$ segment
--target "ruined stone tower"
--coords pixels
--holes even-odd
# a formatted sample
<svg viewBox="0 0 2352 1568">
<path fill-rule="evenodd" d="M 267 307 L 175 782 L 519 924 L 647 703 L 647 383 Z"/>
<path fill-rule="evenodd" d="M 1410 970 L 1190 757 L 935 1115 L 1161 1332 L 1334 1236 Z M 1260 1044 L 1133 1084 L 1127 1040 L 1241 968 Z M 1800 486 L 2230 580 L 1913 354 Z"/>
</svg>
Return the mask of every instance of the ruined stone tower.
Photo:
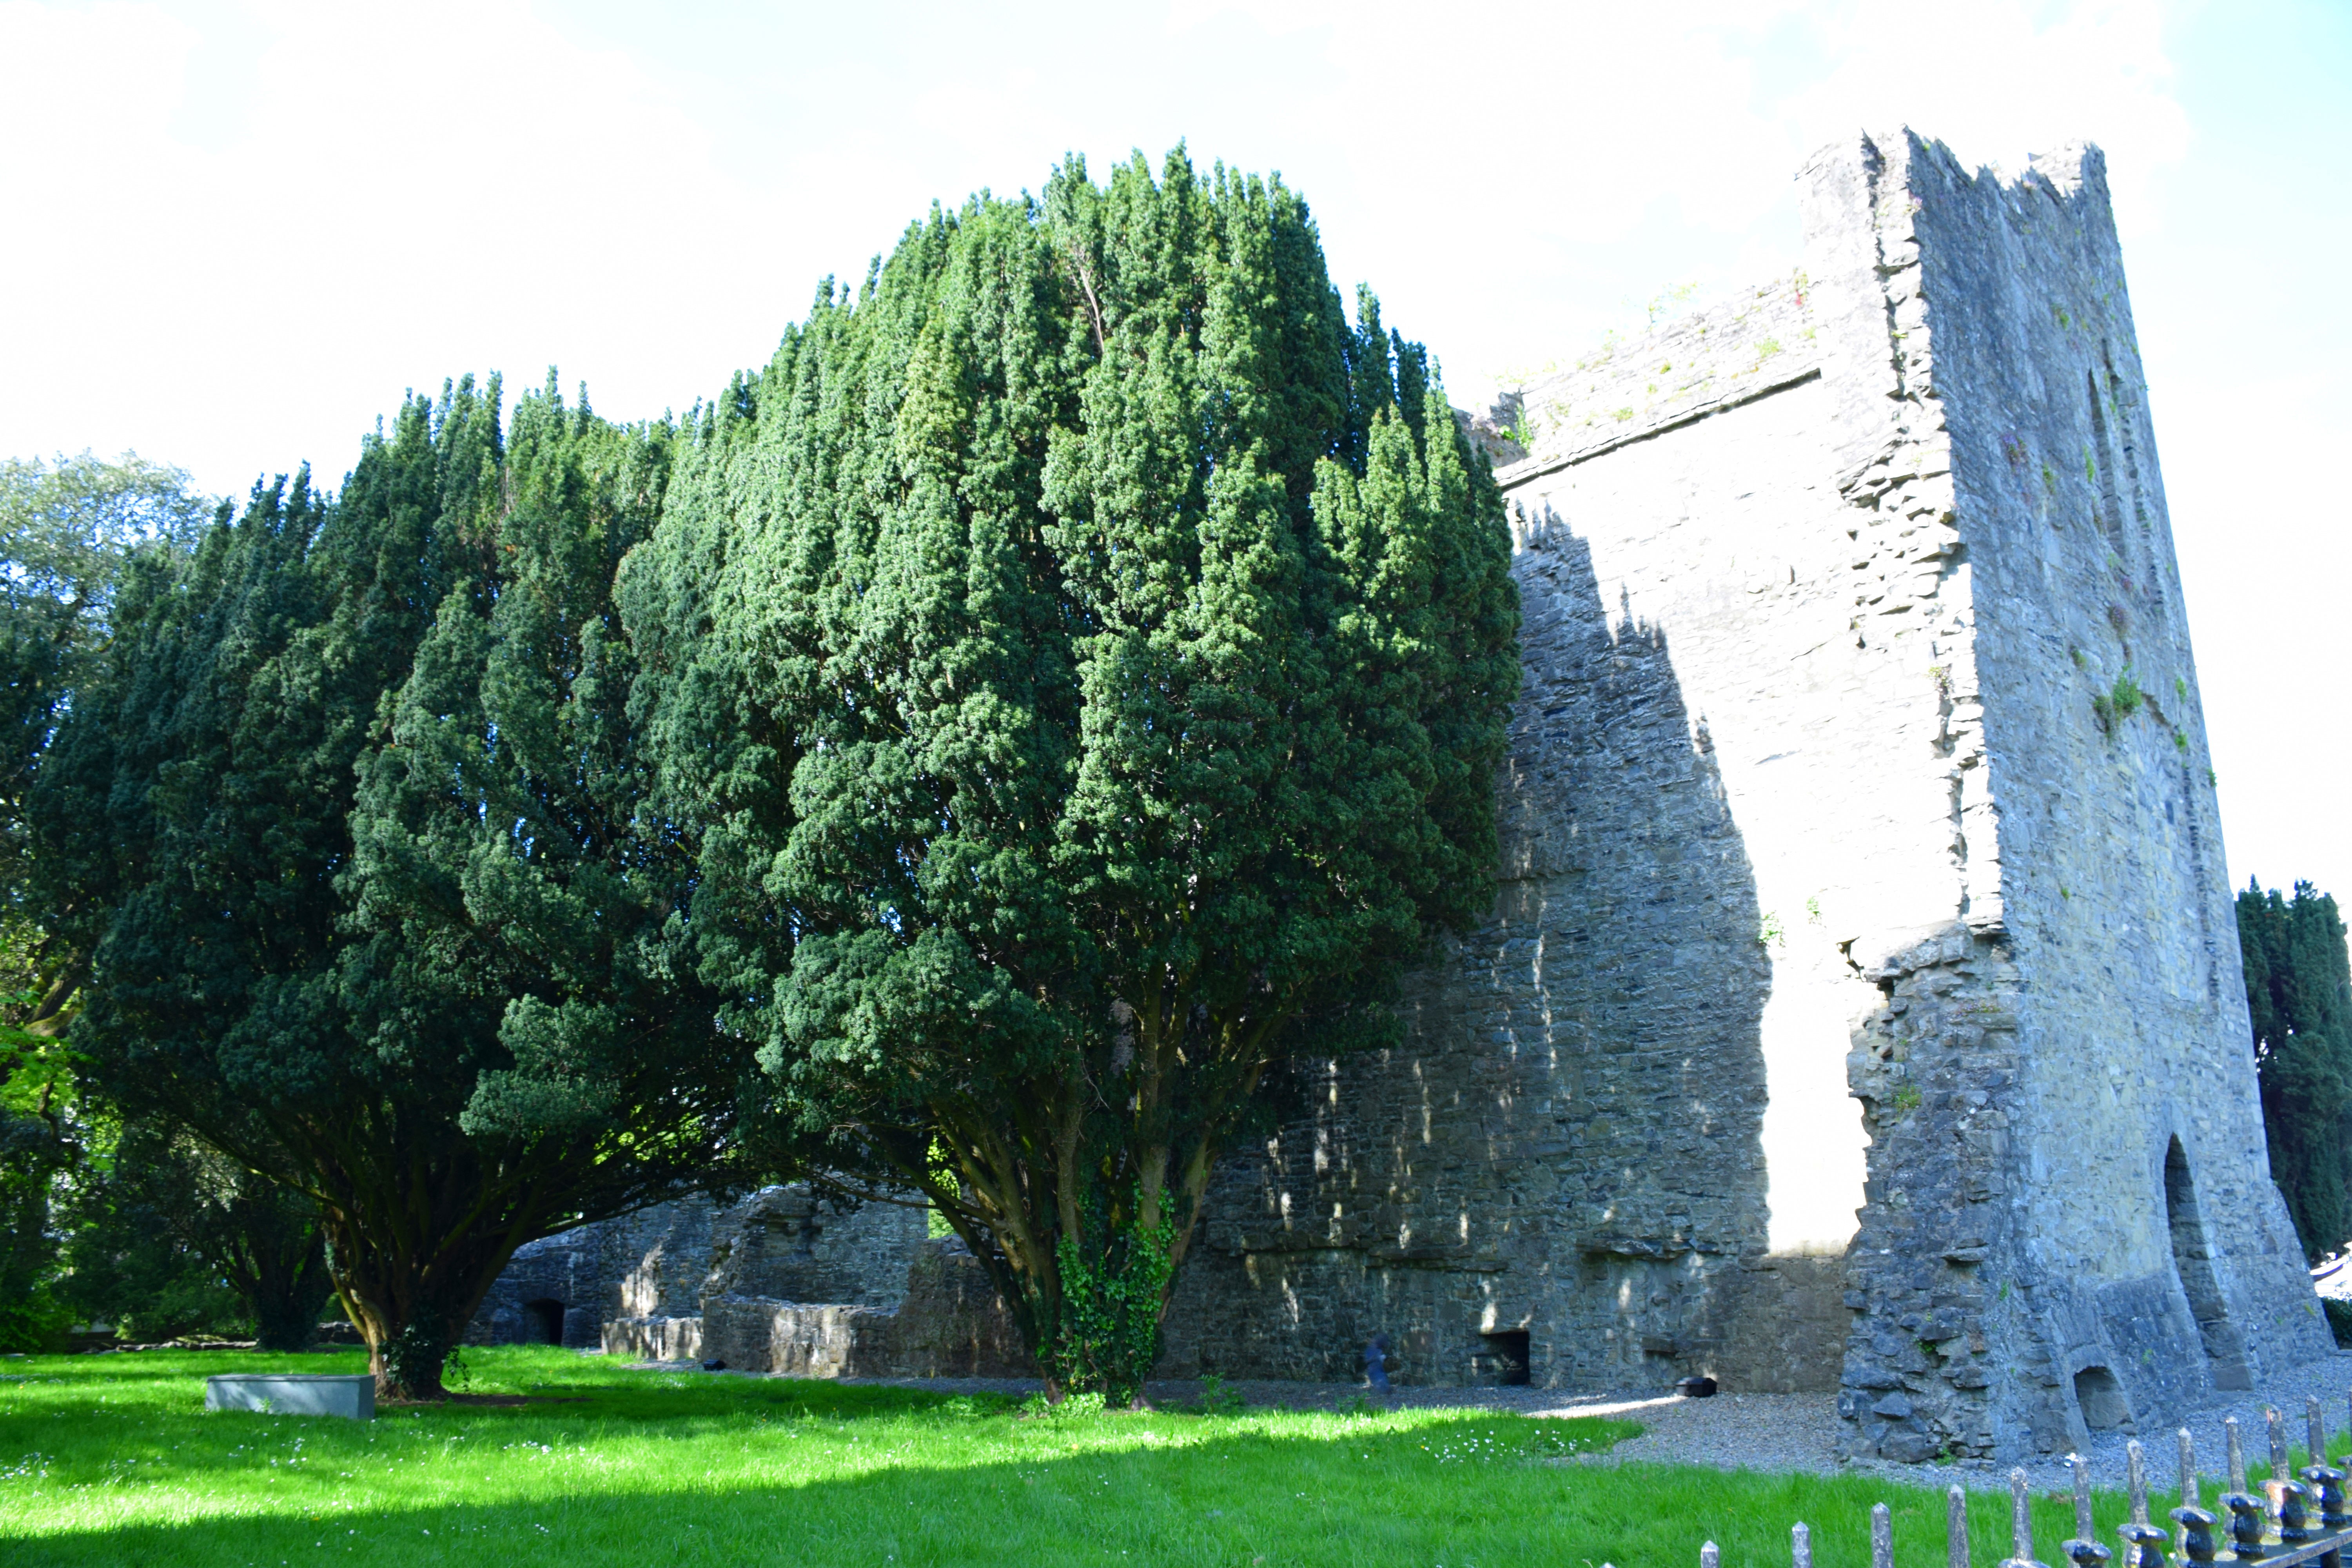
<svg viewBox="0 0 2352 1568">
<path fill-rule="evenodd" d="M 1514 516 L 1527 673 L 1499 795 L 1504 878 L 1491 922 L 1412 983 L 1402 1049 L 1300 1068 L 1288 1124 L 1226 1168 L 1171 1321 L 1170 1370 L 1352 1378 L 1365 1340 L 1386 1332 L 1411 1381 L 1625 1388 L 1708 1372 L 1734 1390 L 1839 1388 L 1852 1451 L 1907 1459 L 2065 1448 L 2091 1427 L 2159 1424 L 2184 1400 L 2330 1347 L 2265 1156 L 2216 802 L 2141 368 L 2099 153 L 2072 148 L 2012 178 L 1978 173 L 1908 133 L 1832 147 L 1803 170 L 1804 269 L 1528 386 L 1510 440 L 1489 441 Z"/>
</svg>

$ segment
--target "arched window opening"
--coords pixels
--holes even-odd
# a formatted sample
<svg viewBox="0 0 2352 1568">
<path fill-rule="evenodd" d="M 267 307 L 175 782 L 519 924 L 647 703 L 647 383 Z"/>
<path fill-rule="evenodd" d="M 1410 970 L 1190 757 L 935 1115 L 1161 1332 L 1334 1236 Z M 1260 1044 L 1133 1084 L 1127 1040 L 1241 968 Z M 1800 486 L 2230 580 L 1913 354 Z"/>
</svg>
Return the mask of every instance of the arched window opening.
<svg viewBox="0 0 2352 1568">
<path fill-rule="evenodd" d="M 2093 1432 L 2127 1429 L 2133 1421 L 2124 1389 L 2113 1373 L 2105 1366 L 2091 1366 L 2074 1374 L 2074 1384 L 2077 1405 L 2086 1428 Z"/>
</svg>

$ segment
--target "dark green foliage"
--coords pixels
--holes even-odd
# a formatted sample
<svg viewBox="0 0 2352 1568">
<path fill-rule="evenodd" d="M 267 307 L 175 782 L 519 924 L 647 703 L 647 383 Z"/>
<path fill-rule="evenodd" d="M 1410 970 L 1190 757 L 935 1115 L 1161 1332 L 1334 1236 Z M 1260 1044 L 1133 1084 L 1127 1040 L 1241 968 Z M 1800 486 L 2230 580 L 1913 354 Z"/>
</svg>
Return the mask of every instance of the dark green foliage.
<svg viewBox="0 0 2352 1568">
<path fill-rule="evenodd" d="M 2352 1348 L 2352 1300 L 2326 1299 L 2321 1302 L 2335 1342 L 2341 1348 Z"/>
<path fill-rule="evenodd" d="M 134 1115 L 177 1117 L 211 1146 L 316 1205 L 345 1307 L 369 1337 L 387 1394 L 436 1395 L 442 1357 L 516 1246 L 565 1226 L 730 1179 L 731 1104 L 747 1057 L 666 969 L 665 934 L 688 879 L 665 824 L 638 813 L 644 785 L 624 713 L 632 673 L 608 598 L 616 563 L 656 516 L 667 469 L 667 431 L 615 429 L 548 392 L 518 405 L 510 445 L 500 430 L 496 383 L 480 394 L 467 382 L 404 406 L 389 435 L 373 438 L 333 505 L 296 481 L 257 489 L 242 516 L 212 531 L 184 571 L 122 599 L 114 649 L 62 735 L 46 805 L 58 843 L 77 845 L 72 880 L 99 963 L 78 1038 L 100 1086 Z"/>
<path fill-rule="evenodd" d="M 205 1206 L 205 1194 L 182 1184 L 195 1173 L 184 1168 L 166 1142 L 138 1128 L 115 1149 L 112 1168 L 79 1184 L 71 1208 L 76 1224 L 64 1250 L 68 1270 L 58 1290 L 81 1321 L 110 1324 L 120 1338 L 130 1342 L 157 1342 L 195 1333 L 234 1336 L 242 1324 L 241 1302 L 215 1268 L 189 1243 L 174 1221 L 186 1221 Z"/>
<path fill-rule="evenodd" d="M 0 919 L 0 961 L 12 970 L 21 989 L 0 994 L 0 1352 L 19 1352 L 53 1345 L 71 1324 L 72 1309 L 54 1289 L 67 1220 L 60 1211 L 87 1164 L 89 1129 L 70 1048 L 52 1036 L 55 1014 L 26 1028 L 44 998 L 35 958 L 46 936 L 20 910 Z"/>
<path fill-rule="evenodd" d="M 242 1168 L 188 1133 L 151 1123 L 124 1128 L 106 1161 L 107 1170 L 77 1194 L 78 1226 L 67 1249 L 71 1270 L 62 1292 L 84 1319 L 111 1321 L 124 1341 L 154 1342 L 191 1332 L 249 1331 L 263 1350 L 299 1350 L 310 1342 L 332 1289 L 317 1210 L 308 1200 Z"/>
<path fill-rule="evenodd" d="M 1068 1384 L 1130 1398 L 1157 1361 L 1161 1342 L 1160 1324 L 1176 1263 L 1174 1217 L 1164 1211 L 1157 1227 L 1147 1231 L 1129 1220 L 1123 1235 L 1112 1226 L 1098 1186 L 1081 1213 L 1081 1232 L 1058 1237 L 1055 1257 L 1062 1298 L 1061 1321 L 1051 1363 Z M 1097 1240 L 1094 1248 L 1085 1245 L 1088 1230 Z"/>
<path fill-rule="evenodd" d="M 2352 968 L 2347 968 L 2346 932 L 2334 899 L 2300 881 L 2291 900 L 2252 884 L 2237 897 L 2237 912 L 2271 1167 L 2308 1257 L 2315 1261 L 2352 1241 Z"/>
<path fill-rule="evenodd" d="M 1495 852 L 1491 783 L 1518 672 L 1502 503 L 1414 347 L 1383 333 L 1369 295 L 1349 328 L 1302 201 L 1276 183 L 1194 172 L 1180 152 L 1156 182 L 1139 157 L 1097 188 L 1074 160 L 1034 203 L 979 199 L 914 226 L 855 300 L 827 286 L 761 376 L 738 380 L 691 432 L 660 531 L 624 575 L 624 608 L 646 671 L 637 694 L 670 816 L 695 831 L 701 871 L 688 925 L 698 973 L 730 997 L 728 1025 L 759 1045 L 789 1155 L 921 1192 L 974 1247 L 1055 1380 L 1128 1391 L 1150 1365 L 1168 1285 L 1192 1237 L 1210 1166 L 1246 1123 L 1274 1060 L 1387 1037 L 1392 977 L 1440 928 L 1465 926 L 1488 906 Z"/>
<path fill-rule="evenodd" d="M 60 1211 L 86 1166 L 90 1132 L 71 1049 L 53 1034 L 60 1019 L 53 992 L 73 989 L 42 983 L 42 971 L 60 969 L 55 946 L 20 905 L 0 918 L 0 962 L 16 984 L 0 994 L 0 1352 L 21 1352 L 51 1344 L 69 1325 L 73 1310 L 53 1290 L 67 1221 Z"/>
</svg>

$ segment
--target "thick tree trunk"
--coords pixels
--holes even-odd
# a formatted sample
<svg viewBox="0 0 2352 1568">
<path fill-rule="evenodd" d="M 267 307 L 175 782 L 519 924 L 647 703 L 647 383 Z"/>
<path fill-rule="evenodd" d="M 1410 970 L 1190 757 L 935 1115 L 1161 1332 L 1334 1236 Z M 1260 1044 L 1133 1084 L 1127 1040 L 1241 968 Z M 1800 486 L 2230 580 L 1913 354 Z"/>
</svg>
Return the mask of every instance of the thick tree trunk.
<svg viewBox="0 0 2352 1568">
<path fill-rule="evenodd" d="M 1156 1124 L 1166 1068 L 1143 1074 L 1122 1142 L 1106 1163 L 1103 1149 L 1085 1142 L 1084 1128 L 1097 1090 L 1084 1079 L 1035 1085 L 1009 1126 L 982 1126 L 959 1120 L 960 1107 L 939 1107 L 937 1126 L 951 1140 L 965 1185 L 959 1193 L 928 1186 L 929 1141 L 919 1137 L 883 1144 L 883 1152 L 917 1185 L 925 1187 L 990 1275 L 1039 1368 L 1048 1403 L 1058 1404 L 1071 1392 L 1101 1384 L 1131 1391 L 1136 1408 L 1150 1408 L 1141 1384 L 1151 1369 L 1136 1348 L 1135 1269 L 1150 1266 L 1135 1252 L 1168 1236 L 1166 1268 L 1148 1310 L 1154 1338 L 1173 1295 L 1179 1266 L 1197 1228 L 1210 1170 L 1223 1146 L 1224 1107 L 1213 1111 L 1180 1169 L 1165 1135 L 1139 1139 L 1139 1124 Z M 1111 1271 L 1091 1281 L 1066 1277 L 1062 1245 L 1066 1240 L 1089 1268 Z M 1135 1058 L 1141 1063 L 1174 1050 L 1147 1024 Z M 1109 1211 L 1099 1209 L 1098 1169 L 1116 1168 Z M 1106 1310 L 1115 1325 L 1110 1339 L 1087 1348 L 1088 1321 L 1098 1336 Z M 1244 1079 L 1244 1095 L 1256 1084 L 1255 1068 Z M 1110 1364 L 1095 1363 L 1107 1349 Z"/>
<path fill-rule="evenodd" d="M 475 1310 L 520 1244 L 544 1233 L 544 1221 L 565 1207 L 557 1195 L 572 1184 L 562 1165 L 553 1165 L 528 1184 L 508 1184 L 461 1144 L 457 1151 L 381 1172 L 362 1171 L 339 1184 L 342 1190 L 321 1205 L 321 1226 L 333 1264 L 334 1286 L 366 1340 L 380 1400 L 434 1401 L 445 1399 L 444 1370 Z"/>
<path fill-rule="evenodd" d="M 375 1377 L 380 1400 L 437 1401 L 448 1397 L 442 1380 L 448 1358 L 459 1345 L 467 1324 L 513 1252 L 513 1246 L 474 1237 L 442 1237 L 442 1268 L 420 1248 L 403 1247 L 353 1258 L 345 1266 L 345 1247 L 337 1244 L 338 1286 L 370 1346 L 370 1370 Z"/>
<path fill-rule="evenodd" d="M 353 1314 L 369 1343 L 370 1370 L 376 1381 L 377 1398 L 387 1401 L 436 1402 L 448 1397 L 443 1380 L 449 1353 L 456 1345 L 465 1322 L 443 1304 L 417 1301 L 392 1304 L 383 1291 L 352 1290 L 347 1287 Z"/>
</svg>

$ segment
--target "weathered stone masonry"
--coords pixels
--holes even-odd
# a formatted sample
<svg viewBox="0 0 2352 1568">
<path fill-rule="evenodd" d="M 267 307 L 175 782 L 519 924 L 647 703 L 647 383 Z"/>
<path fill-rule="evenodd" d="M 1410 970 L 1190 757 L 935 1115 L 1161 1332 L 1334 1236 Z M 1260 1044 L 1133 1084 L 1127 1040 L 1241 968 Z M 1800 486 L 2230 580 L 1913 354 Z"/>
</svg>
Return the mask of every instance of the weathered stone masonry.
<svg viewBox="0 0 2352 1568">
<path fill-rule="evenodd" d="M 807 1375 L 1023 1375 L 1034 1371 L 983 1271 L 959 1240 L 929 1237 L 924 1209 L 824 1195 L 797 1184 L 766 1187 L 724 1207 L 698 1195 L 575 1229 L 521 1247 L 483 1303 L 465 1335 L 467 1343 L 558 1342 L 638 1358 L 715 1360 L 733 1368 Z"/>
<path fill-rule="evenodd" d="M 1415 1380 L 1608 1387 L 1708 1371 L 1735 1389 L 1840 1387 L 1851 1449 L 1904 1458 L 2064 1448 L 2091 1423 L 2155 1425 L 2193 1394 L 2328 1348 L 2265 1160 L 2212 784 L 2137 352 L 2099 153 L 2074 148 L 2004 180 L 1906 134 L 1830 149 L 1800 175 L 1808 244 L 1803 270 L 1525 389 L 1533 449 L 1490 439 L 1514 510 L 1527 675 L 1498 803 L 1506 849 L 1495 919 L 1414 984 L 1407 1046 L 1388 1058 L 1305 1066 L 1309 1113 L 1222 1173 L 1203 1250 L 1171 1317 L 1172 1367 L 1345 1377 L 1368 1335 L 1388 1332 Z"/>
<path fill-rule="evenodd" d="M 2266 1162 L 2219 821 L 2161 483 L 2101 155 L 2083 147 L 2039 160 L 2020 178 L 1973 173 L 1907 133 L 1830 148 L 1801 173 L 1804 268 L 1525 388 L 1509 413 L 1527 447 L 1476 421 L 1512 508 L 1526 677 L 1497 795 L 1502 877 L 1491 921 L 1408 982 L 1405 1043 L 1382 1055 L 1292 1065 L 1287 1124 L 1224 1163 L 1169 1321 L 1163 1373 L 1354 1379 L 1366 1340 L 1387 1334 L 1400 1382 L 1625 1388 L 1706 1372 L 1733 1390 L 1838 1389 L 1849 1450 L 1904 1459 L 2050 1451 L 2085 1442 L 2085 1426 L 2158 1427 L 2189 1398 L 2327 1351 L 2329 1340 Z M 971 1262 L 922 1238 L 905 1211 L 822 1215 L 804 1194 L 739 1218 L 673 1218 L 672 1251 L 710 1255 L 696 1318 L 640 1302 L 604 1331 L 608 1346 L 682 1354 L 723 1340 L 731 1363 L 827 1373 L 1015 1370 L 1019 1352 Z M 729 1271 L 729 1227 L 801 1237 L 802 1262 Z M 646 1301 L 672 1300 L 654 1251 L 632 1276 Z"/>
</svg>

